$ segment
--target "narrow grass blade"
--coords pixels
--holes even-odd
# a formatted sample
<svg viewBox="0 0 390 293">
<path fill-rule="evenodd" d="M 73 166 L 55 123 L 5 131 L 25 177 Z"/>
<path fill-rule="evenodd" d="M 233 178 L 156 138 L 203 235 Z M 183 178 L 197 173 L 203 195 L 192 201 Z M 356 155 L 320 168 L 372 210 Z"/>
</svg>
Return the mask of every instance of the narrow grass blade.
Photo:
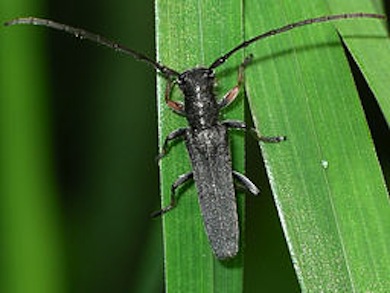
<svg viewBox="0 0 390 293">
<path fill-rule="evenodd" d="M 390 286 L 390 237 L 389 204 L 388 195 L 381 170 L 377 160 L 370 134 L 341 44 L 333 24 L 318 24 L 296 30 L 268 39 L 245 50 L 255 55 L 255 60 L 246 72 L 246 85 L 252 112 L 256 126 L 263 135 L 287 135 L 288 141 L 278 145 L 261 145 L 279 214 L 301 288 L 304 292 L 386 292 Z M 245 4 L 245 33 L 247 38 L 288 23 L 330 13 L 324 1 L 257 1 L 247 0 Z M 364 28 L 377 20 L 358 19 L 345 21 L 343 29 L 349 28 L 349 32 L 358 24 L 359 35 L 366 36 L 373 32 L 372 27 L 367 33 Z M 376 88 L 386 87 L 380 73 L 369 74 Z M 359 37 L 360 41 L 366 50 L 370 50 L 372 39 Z M 346 7 L 336 12 L 356 12 Z M 382 50 L 374 47 L 374 52 Z M 354 2 L 370 2 L 364 0 Z"/>
<path fill-rule="evenodd" d="M 157 1 L 156 8 L 158 60 L 176 70 L 181 71 L 200 65 L 208 66 L 217 58 L 242 40 L 242 7 L 240 1 L 202 1 L 188 0 L 186 1 Z M 163 225 L 165 252 L 165 275 L 167 292 L 242 292 L 242 254 L 227 262 L 221 262 L 216 259 L 207 240 L 200 213 L 195 189 L 193 185 L 181 189 L 177 208 L 163 216 Z M 190 171 L 190 165 L 183 143 L 178 143 L 171 146 L 168 156 L 162 159 L 161 166 L 161 185 L 163 197 L 162 205 L 166 206 L 170 200 L 170 185 L 183 173 Z M 176 128 L 186 126 L 186 120 L 173 114 L 164 103 L 165 80 L 158 77 L 160 143 L 167 134 Z M 219 82 L 217 90 L 220 97 L 237 83 L 237 67 L 243 59 L 241 54 L 237 54 L 224 66 L 219 69 L 217 73 Z M 233 134 L 232 145 L 234 166 L 235 170 L 243 170 L 243 147 L 244 143 L 243 136 Z M 243 119 L 242 94 L 231 108 L 225 112 L 223 116 L 238 119 Z M 176 90 L 173 94 L 173 99 L 182 99 Z M 242 202 L 241 207 L 240 219 L 242 225 Z"/>
</svg>

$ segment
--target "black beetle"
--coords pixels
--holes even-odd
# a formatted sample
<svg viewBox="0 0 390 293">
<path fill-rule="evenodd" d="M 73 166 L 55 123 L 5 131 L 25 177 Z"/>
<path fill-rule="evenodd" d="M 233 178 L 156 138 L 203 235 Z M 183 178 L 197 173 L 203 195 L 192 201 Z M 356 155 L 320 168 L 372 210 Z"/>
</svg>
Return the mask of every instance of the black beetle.
<svg viewBox="0 0 390 293">
<path fill-rule="evenodd" d="M 347 13 L 313 18 L 289 24 L 284 26 L 264 33 L 243 42 L 215 60 L 209 67 L 199 67 L 190 69 L 180 73 L 138 52 L 93 33 L 49 20 L 31 17 L 14 19 L 4 25 L 27 24 L 40 25 L 64 31 L 83 39 L 88 39 L 146 62 L 150 64 L 164 75 L 168 81 L 165 97 L 166 104 L 176 113 L 187 118 L 189 126 L 174 131 L 165 139 L 159 159 L 166 154 L 169 141 L 179 138 L 184 138 L 192 165 L 192 171 L 180 176 L 171 187 L 171 204 L 152 215 L 157 216 L 170 210 L 176 206 L 175 191 L 179 186 L 191 179 L 195 181 L 202 213 L 208 238 L 216 256 L 220 259 L 234 258 L 238 251 L 239 236 L 238 219 L 233 178 L 237 180 L 253 194 L 258 194 L 259 190 L 248 178 L 232 169 L 231 159 L 228 141 L 228 128 L 247 129 L 244 122 L 232 120 L 219 121 L 219 111 L 230 104 L 236 98 L 243 81 L 243 74 L 245 67 L 253 56 L 246 58 L 239 68 L 237 85 L 231 89 L 219 102 L 213 91 L 215 83 L 215 75 L 214 70 L 226 61 L 231 55 L 261 39 L 279 34 L 301 26 L 340 19 L 355 18 L 370 18 L 385 19 L 383 15 L 368 13 Z M 170 95 L 172 88 L 177 83 L 184 96 L 184 104 L 170 99 Z M 257 135 L 258 140 L 275 143 L 285 140 L 285 136 L 267 137 Z M 253 129 L 249 130 L 256 133 Z"/>
</svg>

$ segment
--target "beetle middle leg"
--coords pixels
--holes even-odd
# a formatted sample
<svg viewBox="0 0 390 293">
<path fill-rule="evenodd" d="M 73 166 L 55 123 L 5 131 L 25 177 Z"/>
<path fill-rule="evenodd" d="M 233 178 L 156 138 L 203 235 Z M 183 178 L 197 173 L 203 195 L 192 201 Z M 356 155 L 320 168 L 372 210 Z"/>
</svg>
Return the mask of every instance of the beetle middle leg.
<svg viewBox="0 0 390 293">
<path fill-rule="evenodd" d="M 158 161 L 166 155 L 168 151 L 168 145 L 169 141 L 182 137 L 183 137 L 187 128 L 179 128 L 172 132 L 166 137 L 162 147 L 162 150 L 160 154 L 156 156 L 156 161 Z"/>
<path fill-rule="evenodd" d="M 177 205 L 177 201 L 175 195 L 176 189 L 185 183 L 189 180 L 193 178 L 193 173 L 192 171 L 182 175 L 172 184 L 171 189 L 171 200 L 169 205 L 165 207 L 158 211 L 153 212 L 150 217 L 157 217 L 171 210 Z"/>
<path fill-rule="evenodd" d="M 244 80 L 244 71 L 246 67 L 251 61 L 253 59 L 253 55 L 251 54 L 247 57 L 246 57 L 239 67 L 237 83 L 237 85 L 233 88 L 223 97 L 219 103 L 219 107 L 222 108 L 226 107 L 232 103 L 237 96 L 242 85 Z"/>
<path fill-rule="evenodd" d="M 268 143 L 278 143 L 287 139 L 286 136 L 280 136 L 270 137 L 259 135 L 255 128 L 248 128 L 246 124 L 244 122 L 236 120 L 226 120 L 221 122 L 223 125 L 229 128 L 241 129 L 242 130 L 248 131 L 254 136 L 256 140 L 262 141 Z"/>
</svg>

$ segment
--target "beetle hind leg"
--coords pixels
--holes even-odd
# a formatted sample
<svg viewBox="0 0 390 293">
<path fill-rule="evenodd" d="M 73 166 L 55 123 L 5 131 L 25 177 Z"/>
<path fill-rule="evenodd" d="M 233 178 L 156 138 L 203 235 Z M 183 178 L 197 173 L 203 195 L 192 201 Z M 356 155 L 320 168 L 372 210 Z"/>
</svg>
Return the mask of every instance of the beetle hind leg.
<svg viewBox="0 0 390 293">
<path fill-rule="evenodd" d="M 152 213 L 151 216 L 153 218 L 160 216 L 173 209 L 177 204 L 177 200 L 175 196 L 176 189 L 188 181 L 193 178 L 193 173 L 192 171 L 179 176 L 178 179 L 172 184 L 171 189 L 171 200 L 169 205 L 159 210 Z"/>
<path fill-rule="evenodd" d="M 233 177 L 247 190 L 252 194 L 255 195 L 257 195 L 261 192 L 260 191 L 256 185 L 248 178 L 244 175 L 236 171 L 233 171 Z"/>
</svg>

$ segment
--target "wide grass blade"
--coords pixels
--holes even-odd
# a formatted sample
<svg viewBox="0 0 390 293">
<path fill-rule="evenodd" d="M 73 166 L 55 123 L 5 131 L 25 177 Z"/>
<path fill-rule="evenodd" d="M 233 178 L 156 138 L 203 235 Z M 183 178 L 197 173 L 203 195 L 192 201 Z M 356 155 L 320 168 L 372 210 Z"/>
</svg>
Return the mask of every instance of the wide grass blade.
<svg viewBox="0 0 390 293">
<path fill-rule="evenodd" d="M 388 85 L 390 78 L 390 60 L 389 56 L 390 48 L 390 40 L 384 22 L 375 22 L 357 21 L 352 25 L 342 22 L 334 23 L 343 39 L 343 40 L 366 80 L 371 90 L 375 96 L 382 112 L 387 120 L 388 125 L 390 125 L 390 89 Z M 341 1 L 327 0 L 331 12 L 336 13 L 343 11 L 375 11 L 372 1 Z"/>
<path fill-rule="evenodd" d="M 309 292 L 386 292 L 390 286 L 390 237 L 389 204 L 388 195 L 367 124 L 342 46 L 333 24 L 318 24 L 299 29 L 264 41 L 249 48 L 245 52 L 255 54 L 255 60 L 246 72 L 246 86 L 255 125 L 263 135 L 287 135 L 288 141 L 278 145 L 262 145 L 263 154 L 279 214 L 295 268 L 302 290 Z M 324 1 L 263 1 L 247 0 L 245 4 L 245 33 L 247 38 L 276 27 L 307 18 L 330 14 Z M 379 53 L 386 65 L 390 57 L 388 46 L 379 41 L 374 27 L 379 27 L 379 36 L 383 36 L 383 22 L 377 20 L 357 19 L 342 22 L 343 30 L 348 29 L 348 41 L 353 38 L 352 34 L 356 25 L 363 56 Z M 385 78 L 388 67 L 372 68 L 364 63 L 371 80 L 370 85 L 375 93 L 386 92 L 374 89 L 386 88 Z M 357 8 L 346 6 L 332 13 L 355 12 Z M 359 51 L 355 47 L 351 51 L 355 59 L 360 59 Z M 363 12 L 376 12 L 369 8 Z M 365 0 L 353 2 L 370 3 Z"/>
</svg>

